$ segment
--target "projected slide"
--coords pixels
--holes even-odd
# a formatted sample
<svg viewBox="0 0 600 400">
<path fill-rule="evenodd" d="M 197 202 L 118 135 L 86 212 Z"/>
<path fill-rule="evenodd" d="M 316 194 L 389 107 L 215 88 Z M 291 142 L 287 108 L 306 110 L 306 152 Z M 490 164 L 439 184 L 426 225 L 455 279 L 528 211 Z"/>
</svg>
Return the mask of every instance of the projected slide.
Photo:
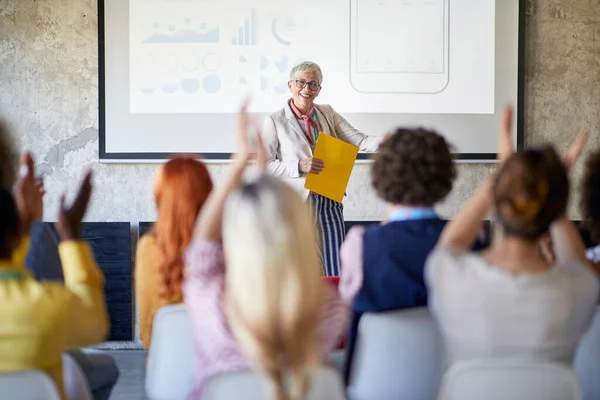
<svg viewBox="0 0 600 400">
<path fill-rule="evenodd" d="M 323 89 L 317 102 L 330 103 L 341 113 L 491 114 L 495 112 L 494 78 L 495 30 L 495 0 L 305 0 L 301 2 L 286 0 L 129 0 L 129 111 L 136 114 L 173 113 L 235 113 L 238 99 L 249 93 L 254 94 L 253 112 L 272 112 L 280 108 L 289 96 L 287 85 L 290 69 L 301 60 L 316 61 L 324 72 Z"/>
</svg>

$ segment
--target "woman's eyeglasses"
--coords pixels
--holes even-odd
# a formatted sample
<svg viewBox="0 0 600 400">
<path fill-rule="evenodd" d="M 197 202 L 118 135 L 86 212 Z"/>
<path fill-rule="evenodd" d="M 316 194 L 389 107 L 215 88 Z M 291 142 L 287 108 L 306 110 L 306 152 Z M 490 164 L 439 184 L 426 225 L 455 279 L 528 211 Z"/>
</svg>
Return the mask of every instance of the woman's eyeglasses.
<svg viewBox="0 0 600 400">
<path fill-rule="evenodd" d="M 304 80 L 294 80 L 295 83 L 298 89 L 304 89 L 308 84 L 309 89 L 312 91 L 316 91 L 320 90 L 321 86 L 320 84 L 314 81 L 308 82 Z"/>
</svg>

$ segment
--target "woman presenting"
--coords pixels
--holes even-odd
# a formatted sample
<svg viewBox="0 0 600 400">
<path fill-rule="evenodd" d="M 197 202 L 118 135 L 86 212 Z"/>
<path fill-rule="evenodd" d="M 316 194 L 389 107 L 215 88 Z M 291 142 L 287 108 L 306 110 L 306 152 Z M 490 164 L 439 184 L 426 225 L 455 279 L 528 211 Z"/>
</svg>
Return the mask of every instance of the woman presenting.
<svg viewBox="0 0 600 400">
<path fill-rule="evenodd" d="M 382 138 L 365 135 L 357 130 L 328 105 L 315 105 L 314 101 L 321 91 L 322 73 L 319 66 L 312 62 L 302 62 L 291 70 L 288 85 L 292 97 L 282 109 L 265 118 L 263 133 L 270 155 L 267 164 L 267 171 L 273 175 L 281 177 L 309 201 L 319 233 L 321 255 L 325 276 L 339 276 L 339 250 L 345 235 L 342 203 L 323 197 L 304 188 L 306 176 L 310 173 L 318 174 L 327 166 L 322 160 L 312 157 L 319 134 L 327 134 L 359 147 L 360 151 L 375 152 Z"/>
</svg>

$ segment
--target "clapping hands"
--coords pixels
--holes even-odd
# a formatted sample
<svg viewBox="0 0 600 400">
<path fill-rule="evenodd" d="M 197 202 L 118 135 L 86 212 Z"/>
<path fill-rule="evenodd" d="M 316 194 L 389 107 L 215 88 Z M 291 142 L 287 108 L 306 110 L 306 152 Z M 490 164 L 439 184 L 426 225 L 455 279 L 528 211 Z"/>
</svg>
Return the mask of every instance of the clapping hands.
<svg viewBox="0 0 600 400">
<path fill-rule="evenodd" d="M 62 241 L 75 240 L 79 238 L 81 227 L 81 222 L 88 206 L 92 190 L 92 185 L 91 180 L 92 174 L 89 169 L 85 174 L 76 197 L 70 207 L 65 207 L 65 194 L 62 195 L 60 201 L 60 207 L 58 216 L 58 220 L 55 226 L 59 236 Z"/>
</svg>

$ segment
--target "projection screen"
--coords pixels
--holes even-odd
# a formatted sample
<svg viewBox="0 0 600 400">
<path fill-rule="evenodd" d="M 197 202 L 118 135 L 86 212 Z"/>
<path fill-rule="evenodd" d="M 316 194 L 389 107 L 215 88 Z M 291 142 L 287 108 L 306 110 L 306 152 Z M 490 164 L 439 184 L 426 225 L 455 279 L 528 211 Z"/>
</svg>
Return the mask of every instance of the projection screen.
<svg viewBox="0 0 600 400">
<path fill-rule="evenodd" d="M 422 126 L 438 130 L 452 143 L 459 159 L 465 161 L 493 161 L 497 152 L 497 131 L 503 105 L 514 104 L 517 111 L 515 142 L 520 147 L 523 141 L 523 0 L 305 0 L 301 2 L 286 0 L 99 0 L 99 155 L 101 161 L 127 161 L 160 160 L 174 153 L 196 153 L 208 160 L 226 160 L 234 150 L 233 133 L 237 108 L 245 96 L 252 95 L 251 111 L 261 118 L 282 108 L 290 97 L 288 85 L 290 69 L 300 61 L 311 60 L 321 65 L 324 77 L 316 103 L 330 105 L 358 129 L 367 134 L 381 135 L 397 126 Z"/>
</svg>

